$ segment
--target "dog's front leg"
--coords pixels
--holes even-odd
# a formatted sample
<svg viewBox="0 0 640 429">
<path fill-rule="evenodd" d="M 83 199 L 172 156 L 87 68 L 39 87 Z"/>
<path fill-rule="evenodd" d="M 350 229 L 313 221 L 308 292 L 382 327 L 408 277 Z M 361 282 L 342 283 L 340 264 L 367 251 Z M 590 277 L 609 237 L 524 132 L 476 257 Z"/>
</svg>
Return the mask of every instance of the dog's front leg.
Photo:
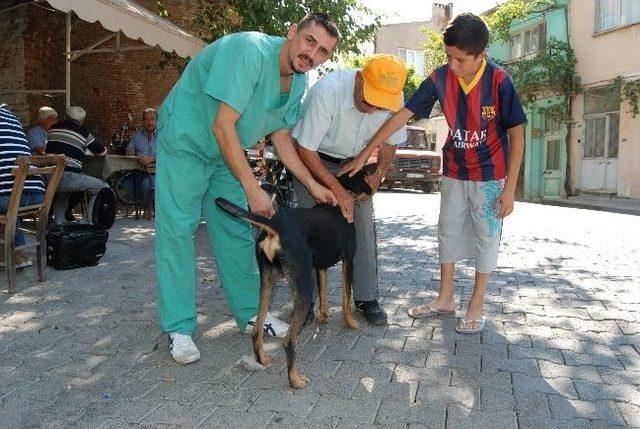
<svg viewBox="0 0 640 429">
<path fill-rule="evenodd" d="M 264 324 L 270 304 L 275 281 L 275 274 L 273 268 L 268 265 L 262 265 L 260 271 L 261 276 L 260 293 L 259 307 L 253 333 L 253 345 L 256 361 L 264 366 L 271 365 L 273 361 L 272 357 L 264 353 Z"/>
<path fill-rule="evenodd" d="M 354 330 L 358 328 L 358 322 L 354 319 L 351 305 L 352 293 L 352 287 L 353 269 L 352 262 L 345 260 L 342 263 L 342 304 L 342 309 L 345 326 Z"/>
<path fill-rule="evenodd" d="M 322 324 L 326 324 L 328 322 L 329 314 L 328 294 L 327 277 L 327 268 L 320 268 L 316 270 L 316 276 L 318 285 L 319 307 L 319 314 L 317 318 L 318 323 Z"/>
</svg>

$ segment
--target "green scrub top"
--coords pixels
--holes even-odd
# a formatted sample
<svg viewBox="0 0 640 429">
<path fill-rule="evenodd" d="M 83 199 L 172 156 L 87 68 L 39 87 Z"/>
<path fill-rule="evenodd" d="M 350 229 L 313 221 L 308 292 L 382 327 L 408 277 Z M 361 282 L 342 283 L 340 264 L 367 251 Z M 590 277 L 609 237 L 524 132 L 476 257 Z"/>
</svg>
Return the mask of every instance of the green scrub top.
<svg viewBox="0 0 640 429">
<path fill-rule="evenodd" d="M 163 103 L 159 111 L 159 146 L 170 152 L 188 152 L 204 159 L 218 158 L 220 153 L 216 139 L 211 130 L 220 102 L 224 102 L 240 114 L 236 127 L 242 146 L 246 148 L 253 146 L 259 139 L 272 132 L 283 129 L 291 129 L 299 119 L 301 112 L 301 101 L 307 85 L 307 75 L 294 73 L 289 94 L 281 94 L 279 57 L 284 38 L 271 36 L 256 32 L 243 32 L 226 36 L 207 46 L 188 64 L 180 78 Z"/>
</svg>

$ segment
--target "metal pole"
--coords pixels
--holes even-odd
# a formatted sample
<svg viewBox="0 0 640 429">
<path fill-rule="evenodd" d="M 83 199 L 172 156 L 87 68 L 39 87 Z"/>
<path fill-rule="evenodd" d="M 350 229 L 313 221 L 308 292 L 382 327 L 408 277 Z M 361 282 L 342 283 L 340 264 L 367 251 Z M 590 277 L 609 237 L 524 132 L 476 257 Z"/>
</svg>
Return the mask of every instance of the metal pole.
<svg viewBox="0 0 640 429">
<path fill-rule="evenodd" d="M 66 15 L 66 49 L 65 53 L 66 79 L 65 93 L 66 103 L 66 108 L 70 107 L 70 97 L 71 75 L 71 10 Z"/>
</svg>

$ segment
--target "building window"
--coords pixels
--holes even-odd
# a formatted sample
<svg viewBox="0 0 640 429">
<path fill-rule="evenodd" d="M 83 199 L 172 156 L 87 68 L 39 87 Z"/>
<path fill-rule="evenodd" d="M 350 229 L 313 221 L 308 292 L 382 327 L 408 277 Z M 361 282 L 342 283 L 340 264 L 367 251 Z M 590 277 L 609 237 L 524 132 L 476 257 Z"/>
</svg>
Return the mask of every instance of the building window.
<svg viewBox="0 0 640 429">
<path fill-rule="evenodd" d="M 398 57 L 408 65 L 413 67 L 417 75 L 424 76 L 425 74 L 425 68 L 424 53 L 418 50 L 401 48 L 398 48 Z"/>
<path fill-rule="evenodd" d="M 556 119 L 551 116 L 547 115 L 545 115 L 544 128 L 546 133 L 555 133 L 560 131 L 560 122 Z"/>
<path fill-rule="evenodd" d="M 543 22 L 533 27 L 525 29 L 518 33 L 512 34 L 510 44 L 510 59 L 516 59 L 525 56 L 533 55 L 545 47 L 546 34 L 545 29 L 545 23 Z"/>
<path fill-rule="evenodd" d="M 598 32 L 635 23 L 640 22 L 640 1 L 636 0 L 597 0 L 596 23 L 595 31 Z"/>
<path fill-rule="evenodd" d="M 620 94 L 616 88 L 610 86 L 596 89 L 586 92 L 584 97 L 585 109 L 584 149 L 583 154 L 583 158 L 604 158 L 606 159 L 618 157 L 619 134 L 619 127 L 620 117 L 619 113 L 620 103 Z"/>
<path fill-rule="evenodd" d="M 546 155 L 545 170 L 560 170 L 560 154 L 561 144 L 560 140 L 555 139 L 547 141 L 546 146 Z"/>
</svg>

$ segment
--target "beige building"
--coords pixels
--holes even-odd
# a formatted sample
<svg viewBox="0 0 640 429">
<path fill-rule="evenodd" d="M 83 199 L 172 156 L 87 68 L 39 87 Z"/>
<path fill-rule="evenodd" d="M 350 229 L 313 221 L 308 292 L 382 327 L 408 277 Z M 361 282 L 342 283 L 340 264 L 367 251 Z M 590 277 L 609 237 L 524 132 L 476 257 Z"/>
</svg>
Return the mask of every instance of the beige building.
<svg viewBox="0 0 640 429">
<path fill-rule="evenodd" d="M 417 75 L 424 76 L 431 71 L 425 69 L 424 53 L 420 47 L 421 42 L 425 41 L 425 37 L 421 30 L 427 27 L 442 33 L 453 16 L 453 3 L 443 4 L 433 3 L 431 19 L 426 21 L 391 24 L 383 25 L 376 34 L 375 41 L 375 53 L 393 54 L 415 69 Z M 437 115 L 434 109 L 434 116 L 423 120 L 417 121 L 413 125 L 425 128 L 428 134 L 429 144 L 435 146 L 435 151 L 441 153 L 449 128 L 443 115 Z"/>
<path fill-rule="evenodd" d="M 569 41 L 577 57 L 577 69 L 584 91 L 573 99 L 573 130 L 570 144 L 571 186 L 573 191 L 600 193 L 640 199 L 640 116 L 633 119 L 628 102 L 621 102 L 613 84 L 615 78 L 621 76 L 626 82 L 640 79 L 640 0 L 574 0 L 569 2 Z"/>
<path fill-rule="evenodd" d="M 415 69 L 417 74 L 423 76 L 430 71 L 425 70 L 424 52 L 420 48 L 420 43 L 424 41 L 425 37 L 421 31 L 422 28 L 427 27 L 442 32 L 448 23 L 452 16 L 453 3 L 446 4 L 432 3 L 432 15 L 430 21 L 425 21 L 391 24 L 382 25 L 375 36 L 374 49 L 375 53 L 393 54 Z"/>
</svg>

